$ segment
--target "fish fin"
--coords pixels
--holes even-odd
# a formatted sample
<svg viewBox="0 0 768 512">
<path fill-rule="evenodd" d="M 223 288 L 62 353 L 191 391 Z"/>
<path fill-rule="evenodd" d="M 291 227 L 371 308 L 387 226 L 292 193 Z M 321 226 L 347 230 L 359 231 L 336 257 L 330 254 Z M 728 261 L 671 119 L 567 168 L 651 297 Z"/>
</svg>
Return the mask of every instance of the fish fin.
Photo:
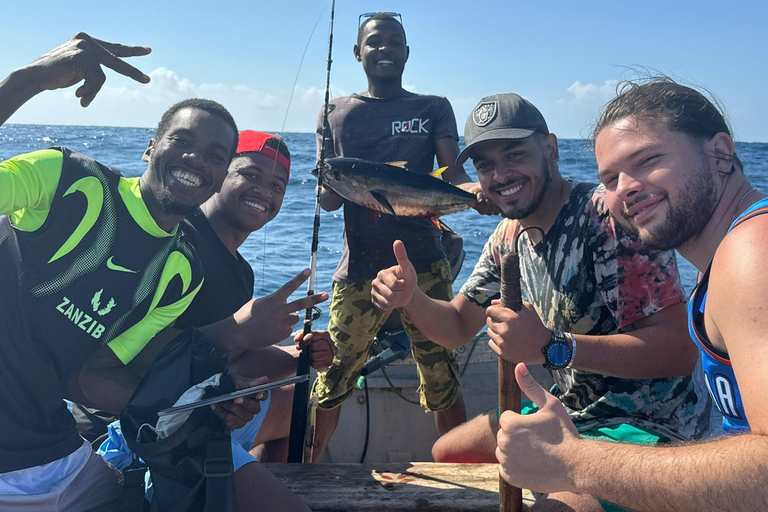
<svg viewBox="0 0 768 512">
<path fill-rule="evenodd" d="M 388 165 L 405 169 L 407 168 L 407 161 L 394 161 L 392 162 L 386 162 L 386 165 Z"/>
<path fill-rule="evenodd" d="M 430 220 L 438 229 L 442 231 L 442 228 L 441 223 L 437 217 L 431 217 Z"/>
<path fill-rule="evenodd" d="M 445 166 L 435 170 L 429 173 L 429 175 L 435 178 L 438 178 L 448 167 L 449 166 Z"/>
<path fill-rule="evenodd" d="M 376 191 L 370 191 L 371 196 L 378 202 L 390 213 L 394 216 L 397 216 L 394 209 L 384 194 L 380 192 Z"/>
</svg>

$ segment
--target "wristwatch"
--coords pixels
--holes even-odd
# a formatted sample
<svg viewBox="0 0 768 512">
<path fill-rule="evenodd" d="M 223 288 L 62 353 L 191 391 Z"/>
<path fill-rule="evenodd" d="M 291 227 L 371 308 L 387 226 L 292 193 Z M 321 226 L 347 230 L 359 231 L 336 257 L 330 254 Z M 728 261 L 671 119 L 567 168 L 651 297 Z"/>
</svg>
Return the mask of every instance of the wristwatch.
<svg viewBox="0 0 768 512">
<path fill-rule="evenodd" d="M 544 367 L 548 369 L 562 369 L 568 367 L 572 360 L 573 354 L 572 343 L 561 330 L 551 329 L 552 334 L 548 343 L 541 349 L 545 359 Z"/>
</svg>

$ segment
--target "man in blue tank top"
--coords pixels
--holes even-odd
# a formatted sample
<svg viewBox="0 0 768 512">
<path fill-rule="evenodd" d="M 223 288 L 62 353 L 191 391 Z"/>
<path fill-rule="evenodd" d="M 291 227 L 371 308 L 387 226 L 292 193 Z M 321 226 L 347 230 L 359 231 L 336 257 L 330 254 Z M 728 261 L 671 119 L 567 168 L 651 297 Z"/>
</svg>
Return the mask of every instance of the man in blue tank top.
<svg viewBox="0 0 768 512">
<path fill-rule="evenodd" d="M 690 335 L 699 347 L 710 393 L 723 416 L 724 437 L 702 444 L 663 448 L 610 444 L 580 438 L 561 404 L 534 381 L 524 365 L 518 365 L 515 373 L 523 391 L 539 406 L 541 412 L 525 417 L 509 412 L 502 414 L 497 453 L 503 478 L 515 485 L 543 492 L 568 491 L 591 494 L 620 505 L 640 510 L 764 510 L 768 504 L 768 478 L 764 462 L 768 459 L 768 418 L 760 393 L 768 377 L 768 346 L 760 341 L 768 329 L 768 319 L 759 300 L 768 287 L 764 256 L 768 248 L 768 197 L 749 184 L 729 128 L 720 110 L 701 93 L 662 77 L 642 83 L 628 83 L 600 115 L 593 135 L 600 179 L 607 189 L 606 202 L 614 216 L 651 248 L 676 249 L 702 272 L 689 305 Z"/>
</svg>

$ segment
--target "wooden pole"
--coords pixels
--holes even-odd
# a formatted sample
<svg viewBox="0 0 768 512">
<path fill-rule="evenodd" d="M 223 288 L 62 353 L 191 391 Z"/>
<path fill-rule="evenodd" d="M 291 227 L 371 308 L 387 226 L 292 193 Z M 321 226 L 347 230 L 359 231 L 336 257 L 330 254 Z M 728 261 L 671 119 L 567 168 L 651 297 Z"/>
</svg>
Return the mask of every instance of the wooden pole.
<svg viewBox="0 0 768 512">
<path fill-rule="evenodd" d="M 522 307 L 522 301 L 520 281 L 519 256 L 515 253 L 509 253 L 502 259 L 501 272 L 501 306 L 518 312 Z M 499 393 L 498 397 L 499 413 L 510 410 L 520 413 L 521 407 L 521 393 L 514 375 L 514 364 L 499 357 L 498 378 L 498 385 Z M 522 489 L 511 486 L 499 476 L 499 512 L 522 512 Z"/>
</svg>

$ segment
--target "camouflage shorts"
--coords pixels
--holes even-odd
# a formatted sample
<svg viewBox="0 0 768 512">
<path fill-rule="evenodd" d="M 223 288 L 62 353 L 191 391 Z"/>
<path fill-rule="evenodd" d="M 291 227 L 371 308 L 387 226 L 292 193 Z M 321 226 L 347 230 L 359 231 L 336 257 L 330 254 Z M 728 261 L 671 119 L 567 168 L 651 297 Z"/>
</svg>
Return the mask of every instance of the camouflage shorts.
<svg viewBox="0 0 768 512">
<path fill-rule="evenodd" d="M 377 309 L 371 301 L 371 290 L 372 280 L 357 282 L 333 282 L 333 294 L 330 310 L 329 331 L 336 347 L 336 353 L 333 363 L 327 370 L 319 372 L 312 391 L 317 395 L 320 408 L 331 409 L 338 406 L 350 396 L 367 358 L 374 338 L 390 314 Z M 428 411 L 444 410 L 451 406 L 459 396 L 460 382 L 455 353 L 426 339 L 401 310 L 402 325 L 410 337 L 412 354 L 416 362 L 420 383 L 419 389 L 421 405 Z M 446 259 L 433 264 L 430 271 L 419 274 L 419 288 L 432 298 L 451 301 L 453 295 L 451 287 L 450 266 Z"/>
</svg>

